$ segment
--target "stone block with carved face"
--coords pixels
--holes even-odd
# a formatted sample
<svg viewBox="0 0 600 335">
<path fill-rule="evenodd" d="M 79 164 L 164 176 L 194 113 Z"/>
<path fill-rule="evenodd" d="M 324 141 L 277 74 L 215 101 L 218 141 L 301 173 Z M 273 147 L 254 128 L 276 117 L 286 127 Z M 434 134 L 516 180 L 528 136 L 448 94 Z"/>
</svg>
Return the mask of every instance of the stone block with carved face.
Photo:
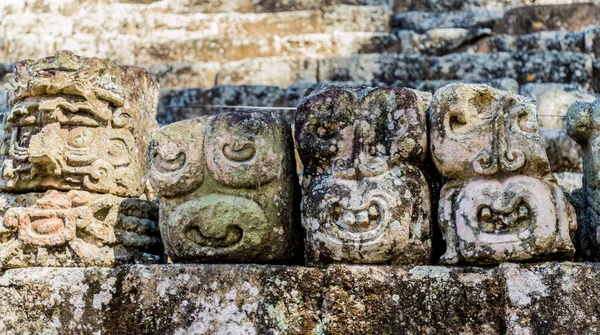
<svg viewBox="0 0 600 335">
<path fill-rule="evenodd" d="M 160 230 L 167 254 L 174 262 L 284 262 L 292 258 L 301 242 L 294 223 L 296 219 L 295 196 L 298 191 L 292 138 L 289 124 L 278 114 L 270 112 L 241 110 L 233 112 L 181 121 L 163 127 L 152 136 L 149 152 L 148 173 L 150 182 L 160 199 Z"/>
<path fill-rule="evenodd" d="M 2 219 L 0 226 L 0 267 L 47 266 L 108 266 L 135 261 L 157 261 L 162 254 L 157 224 L 157 205 L 137 198 L 145 191 L 145 161 L 150 134 L 157 126 L 155 119 L 159 90 L 158 85 L 145 70 L 135 67 L 122 67 L 106 59 L 80 57 L 66 51 L 59 51 L 52 57 L 18 62 L 14 72 L 8 75 L 8 111 L 3 117 L 0 152 L 1 167 L 0 192 L 0 215 Z"/>
<path fill-rule="evenodd" d="M 559 187 L 551 173 L 549 163 L 539 135 L 535 103 L 530 99 L 484 85 L 452 84 L 442 88 L 434 94 L 430 114 L 430 142 L 432 159 L 437 169 L 448 180 L 441 190 L 438 214 L 438 222 L 447 244 L 446 252 L 441 258 L 442 263 L 450 264 L 463 263 L 490 264 L 508 261 L 524 261 L 550 259 L 570 259 L 575 251 L 571 239 L 577 225 L 573 208 L 568 201 L 563 189 Z"/>
<path fill-rule="evenodd" d="M 323 264 L 339 262 L 370 264 L 412 264 L 427 263 L 430 259 L 431 242 L 430 237 L 430 194 L 428 182 L 419 168 L 427 153 L 426 112 L 431 94 L 402 88 L 330 88 L 314 92 L 302 102 L 297 111 L 295 129 L 298 153 L 304 165 L 304 173 L 302 185 L 302 224 L 306 231 L 305 257 L 309 264 Z"/>
<path fill-rule="evenodd" d="M 566 128 L 568 135 L 581 145 L 584 171 L 583 176 L 583 188 L 574 190 L 572 194 L 577 211 L 579 227 L 577 234 L 578 249 L 583 259 L 594 260 L 600 260 L 600 254 L 600 142 L 600 99 L 593 102 L 577 102 L 570 106 L 567 113 Z"/>
<path fill-rule="evenodd" d="M 158 126 L 155 119 L 159 90 L 158 85 L 144 69 L 136 67 L 122 67 L 106 59 L 80 57 L 60 50 L 55 56 L 34 61 L 28 60 L 17 63 L 14 73 L 8 76 L 9 111 L 4 117 L 4 141 L 1 148 L 3 185 L 2 191 L 23 192 L 53 190 L 85 190 L 98 193 L 108 193 L 120 196 L 139 196 L 144 192 L 145 156 L 150 134 Z"/>
</svg>

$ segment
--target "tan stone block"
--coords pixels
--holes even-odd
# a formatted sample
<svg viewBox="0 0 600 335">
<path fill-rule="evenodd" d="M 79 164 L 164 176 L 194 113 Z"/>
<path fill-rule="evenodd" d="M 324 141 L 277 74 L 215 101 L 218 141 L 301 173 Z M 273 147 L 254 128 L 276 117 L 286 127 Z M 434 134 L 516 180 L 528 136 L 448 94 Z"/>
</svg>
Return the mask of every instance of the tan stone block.
<svg viewBox="0 0 600 335">
<path fill-rule="evenodd" d="M 331 33 L 338 32 L 390 32 L 390 20 L 391 12 L 389 6 L 363 6 L 335 5 L 324 9 L 323 23 L 325 32 Z"/>
<path fill-rule="evenodd" d="M 435 93 L 431 106 L 430 122 L 431 126 L 430 141 L 432 159 L 437 169 L 447 181 L 441 190 L 438 214 L 438 221 L 447 246 L 441 262 L 446 264 L 467 263 L 491 264 L 509 261 L 526 261 L 544 259 L 569 259 L 573 257 L 575 249 L 571 240 L 577 227 L 574 210 L 563 191 L 551 174 L 549 162 L 540 138 L 535 106 L 532 100 L 484 85 L 470 84 L 452 84 L 442 88 Z"/>
<path fill-rule="evenodd" d="M 313 82 L 317 82 L 317 62 L 315 59 L 290 57 L 269 57 L 265 58 L 250 59 L 225 63 L 217 76 L 217 85 L 269 85 L 286 87 L 300 81 Z"/>
<path fill-rule="evenodd" d="M 36 60 L 28 60 L 17 63 L 15 71 L 8 79 L 9 102 L 10 110 L 4 117 L 2 155 L 2 189 L 11 192 L 23 192 L 47 190 L 81 190 L 125 196 L 141 196 L 145 187 L 145 165 L 147 146 L 151 132 L 157 127 L 155 118 L 159 92 L 158 85 L 145 70 L 135 67 L 121 67 L 106 59 L 78 57 L 67 51 L 59 51 L 55 56 Z"/>
<path fill-rule="evenodd" d="M 107 267 L 134 262 L 155 263 L 160 262 L 162 250 L 158 228 L 158 207 L 152 202 L 137 199 L 90 193 L 85 191 L 71 191 L 67 192 L 47 191 L 46 193 L 0 194 L 1 205 L 0 210 L 1 221 L 0 232 L 2 239 L 0 243 L 0 269 L 39 266 L 63 266 L 67 267 L 90 266 Z"/>
</svg>

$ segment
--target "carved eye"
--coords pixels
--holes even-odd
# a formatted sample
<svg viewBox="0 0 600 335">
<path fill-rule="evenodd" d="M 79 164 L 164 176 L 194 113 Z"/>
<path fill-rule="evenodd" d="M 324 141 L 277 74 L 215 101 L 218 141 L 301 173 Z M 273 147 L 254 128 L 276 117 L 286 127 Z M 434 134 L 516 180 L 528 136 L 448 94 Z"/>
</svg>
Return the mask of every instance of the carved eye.
<svg viewBox="0 0 600 335">
<path fill-rule="evenodd" d="M 72 147 L 79 148 L 86 148 L 90 147 L 93 141 L 95 133 L 95 129 L 86 127 L 77 127 L 70 130 L 68 136 L 68 142 Z"/>
<path fill-rule="evenodd" d="M 317 126 L 316 132 L 318 137 L 323 140 L 329 140 L 336 136 L 338 134 L 339 130 L 339 125 L 337 121 L 324 121 Z"/>
<path fill-rule="evenodd" d="M 113 120 L 113 124 L 115 127 L 122 128 L 129 126 L 131 123 L 131 116 L 127 114 L 122 114 L 118 116 L 115 116 Z"/>
<path fill-rule="evenodd" d="M 463 114 L 457 114 L 459 115 L 454 115 L 450 116 L 449 123 L 450 129 L 451 129 L 453 133 L 465 133 L 469 130 L 464 127 L 468 124 Z"/>
<path fill-rule="evenodd" d="M 107 151 L 108 157 L 108 161 L 114 166 L 120 166 L 128 164 L 130 162 L 129 151 L 126 144 L 120 140 L 111 140 L 109 147 Z"/>
<path fill-rule="evenodd" d="M 224 146 L 223 151 L 224 156 L 230 160 L 238 162 L 242 162 L 251 160 L 255 156 L 256 152 L 256 148 L 254 144 L 249 142 L 241 143 L 238 142 L 231 145 L 228 144 Z"/>
</svg>

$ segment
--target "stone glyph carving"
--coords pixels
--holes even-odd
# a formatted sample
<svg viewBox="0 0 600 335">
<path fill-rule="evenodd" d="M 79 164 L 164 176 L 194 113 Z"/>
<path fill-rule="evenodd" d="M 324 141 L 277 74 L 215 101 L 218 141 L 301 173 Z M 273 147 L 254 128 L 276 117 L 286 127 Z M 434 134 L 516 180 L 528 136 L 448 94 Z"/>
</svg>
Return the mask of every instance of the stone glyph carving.
<svg viewBox="0 0 600 335">
<path fill-rule="evenodd" d="M 165 126 L 154 134 L 151 141 L 148 168 L 150 183 L 160 197 L 160 229 L 167 253 L 175 262 L 278 262 L 292 258 L 300 242 L 295 225 L 295 196 L 297 192 L 293 144 L 289 125 L 279 114 L 263 111 L 242 111 L 233 112 L 181 121 Z"/>
<path fill-rule="evenodd" d="M 428 263 L 430 256 L 430 195 L 428 183 L 418 166 L 426 158 L 427 144 L 426 112 L 431 97 L 429 93 L 400 88 L 391 89 L 377 88 L 332 88 L 314 92 L 298 107 L 295 126 L 295 135 L 299 155 L 304 165 L 302 212 L 302 224 L 306 231 L 305 255 L 308 264 L 317 264 L 337 262 L 404 264 Z"/>
<path fill-rule="evenodd" d="M 600 141 L 600 99 L 593 102 L 575 102 L 569 109 L 567 113 L 566 128 L 568 135 L 576 141 L 582 147 L 583 169 L 583 182 L 582 188 L 573 191 L 573 197 L 577 211 L 579 226 L 577 237 L 579 251 L 584 258 L 596 260 L 600 259 L 600 154 L 598 149 Z"/>
<path fill-rule="evenodd" d="M 490 264 L 507 261 L 571 258 L 575 251 L 570 238 L 577 226 L 573 208 L 551 173 L 549 163 L 540 139 L 534 102 L 530 99 L 483 85 L 454 84 L 443 87 L 435 93 L 432 101 L 430 118 L 431 126 L 431 153 L 436 168 L 448 180 L 441 190 L 438 216 L 438 221 L 447 244 L 446 252 L 440 261 L 447 264 L 466 263 Z"/>
<path fill-rule="evenodd" d="M 27 60 L 17 63 L 15 71 L 8 76 L 9 110 L 3 118 L 1 154 L 2 166 L 0 209 L 3 219 L 0 228 L 0 260 L 2 267 L 40 266 L 108 266 L 131 261 L 158 261 L 161 251 L 156 220 L 158 207 L 153 203 L 135 198 L 141 196 L 145 188 L 145 160 L 150 133 L 157 127 L 155 118 L 159 87 L 145 70 L 135 67 L 121 67 L 108 60 L 80 57 L 66 51 L 58 51 L 55 56 L 36 60 Z"/>
</svg>

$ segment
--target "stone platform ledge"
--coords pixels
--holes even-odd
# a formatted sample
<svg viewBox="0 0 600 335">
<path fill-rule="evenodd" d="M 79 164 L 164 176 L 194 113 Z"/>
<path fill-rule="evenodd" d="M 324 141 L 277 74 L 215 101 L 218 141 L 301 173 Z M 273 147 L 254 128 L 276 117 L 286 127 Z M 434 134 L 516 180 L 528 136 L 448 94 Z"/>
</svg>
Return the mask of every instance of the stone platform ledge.
<svg viewBox="0 0 600 335">
<path fill-rule="evenodd" d="M 114 268 L 31 268 L 7 270 L 0 277 L 0 334 L 338 334 L 595 334 L 600 328 L 600 263 L 541 263 L 537 264 L 505 264 L 492 268 L 424 266 L 410 267 L 347 266 L 337 265 L 323 269 L 289 266 L 229 265 L 139 265 Z"/>
</svg>

